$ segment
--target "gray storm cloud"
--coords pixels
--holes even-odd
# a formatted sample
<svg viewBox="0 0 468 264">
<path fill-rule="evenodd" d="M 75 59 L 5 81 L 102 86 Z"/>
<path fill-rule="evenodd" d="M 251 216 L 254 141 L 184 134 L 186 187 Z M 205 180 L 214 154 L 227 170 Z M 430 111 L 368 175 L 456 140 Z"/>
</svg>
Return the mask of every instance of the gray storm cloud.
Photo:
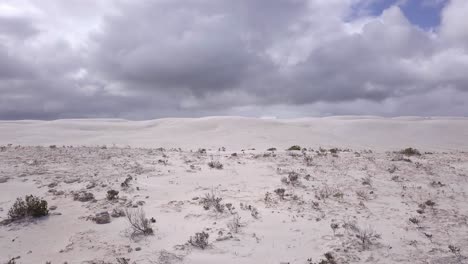
<svg viewBox="0 0 468 264">
<path fill-rule="evenodd" d="M 233 115 L 273 115 L 283 117 L 338 114 L 405 115 L 468 115 L 468 110 L 462 106 L 468 99 L 468 38 L 464 16 L 468 10 L 467 1 L 452 0 L 443 8 L 441 25 L 433 29 L 422 29 L 410 23 L 398 6 L 391 7 L 378 16 L 371 16 L 364 10 L 356 11 L 356 7 L 363 9 L 367 1 L 351 0 L 286 0 L 270 1 L 252 0 L 233 1 L 221 0 L 97 1 L 16 1 L 6 0 L 0 6 L 0 119 L 47 119 L 81 117 L 118 117 L 140 119 L 173 116 Z"/>
</svg>

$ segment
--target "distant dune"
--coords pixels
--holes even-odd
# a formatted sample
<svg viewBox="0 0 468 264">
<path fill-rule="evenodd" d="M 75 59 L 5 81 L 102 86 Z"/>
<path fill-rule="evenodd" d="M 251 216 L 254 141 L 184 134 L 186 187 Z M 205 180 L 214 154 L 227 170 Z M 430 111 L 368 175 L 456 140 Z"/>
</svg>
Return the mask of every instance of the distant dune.
<svg viewBox="0 0 468 264">
<path fill-rule="evenodd" d="M 358 149 L 392 150 L 410 146 L 427 151 L 460 150 L 468 150 L 468 118 L 434 117 L 409 117 L 387 118 L 371 116 L 338 116 L 322 118 L 279 119 L 270 119 L 234 117 L 172 118 L 143 121 L 131 121 L 120 119 L 75 119 L 48 121 L 0 121 L 0 144 L 43 145 L 109 145 L 141 147 L 171 147 L 192 148 L 196 146 L 208 148 L 217 148 L 223 146 L 232 150 L 239 150 L 245 148 L 257 148 L 261 150 L 271 147 L 284 148 L 297 144 L 306 147 L 346 147 Z"/>
</svg>

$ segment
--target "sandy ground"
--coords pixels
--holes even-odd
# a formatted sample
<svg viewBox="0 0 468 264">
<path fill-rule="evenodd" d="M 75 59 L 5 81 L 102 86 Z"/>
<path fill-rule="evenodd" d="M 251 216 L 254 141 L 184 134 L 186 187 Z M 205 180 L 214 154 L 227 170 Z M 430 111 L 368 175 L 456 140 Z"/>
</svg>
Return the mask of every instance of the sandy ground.
<svg viewBox="0 0 468 264">
<path fill-rule="evenodd" d="M 467 119 L 385 119 L 365 118 L 357 120 L 345 118 L 289 121 L 209 118 L 205 119 L 142 121 L 137 125 L 124 121 L 67 121 L 39 122 L 35 121 L 7 122 L 0 124 L 2 146 L 0 150 L 0 221 L 7 219 L 8 211 L 17 198 L 32 193 L 45 199 L 53 210 L 45 217 L 0 224 L 0 264 L 16 258 L 16 263 L 122 263 L 124 257 L 130 263 L 321 263 L 328 251 L 336 263 L 468 263 L 468 182 Z M 97 213 L 126 210 L 143 209 L 147 218 L 154 218 L 153 235 L 134 235 L 126 216 L 110 217 L 110 223 L 99 224 L 92 220 Z M 201 249 L 187 243 L 199 231 L 209 235 L 207 248 Z M 200 203 L 208 193 L 220 198 L 224 209 L 206 208 Z M 406 156 L 394 151 L 409 146 L 418 147 L 422 155 Z M 94 194 L 94 199 L 84 202 L 73 199 L 80 191 Z M 401 127 L 416 144 L 393 143 L 401 139 Z M 108 200 L 106 195 L 110 189 L 119 191 L 118 199 Z M 307 149 L 300 151 L 285 151 L 295 143 Z M 330 135 L 324 136 L 324 144 L 315 143 L 319 134 L 324 134 L 330 129 Z M 221 162 L 223 169 L 209 168 L 208 162 Z M 158 137 L 169 138 L 172 132 L 173 137 L 166 144 Z M 170 121 L 176 127 L 192 130 L 182 131 L 169 126 Z M 360 135 L 356 130 L 365 123 L 365 128 Z M 328 149 L 334 143 L 339 143 L 336 150 Z M 274 146 L 277 151 L 266 151 Z M 149 127 L 139 130 L 146 123 Z M 128 186 L 122 184 L 128 178 Z"/>
</svg>

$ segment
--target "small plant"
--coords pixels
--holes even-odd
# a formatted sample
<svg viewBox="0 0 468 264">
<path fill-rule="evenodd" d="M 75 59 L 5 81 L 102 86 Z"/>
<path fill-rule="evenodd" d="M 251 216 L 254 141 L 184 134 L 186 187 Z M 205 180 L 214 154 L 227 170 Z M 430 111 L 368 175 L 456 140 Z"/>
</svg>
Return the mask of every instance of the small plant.
<svg viewBox="0 0 468 264">
<path fill-rule="evenodd" d="M 366 191 L 360 190 L 356 191 L 356 193 L 357 197 L 361 200 L 368 201 L 370 199 Z"/>
<path fill-rule="evenodd" d="M 7 262 L 5 263 L 8 264 L 16 264 L 16 259 L 19 259 L 21 257 L 19 256 L 12 258 Z"/>
<path fill-rule="evenodd" d="M 125 189 L 129 187 L 130 186 L 130 182 L 133 180 L 132 176 L 129 175 L 124 181 L 124 182 L 121 183 L 121 187 Z"/>
<path fill-rule="evenodd" d="M 299 178 L 299 174 L 293 171 L 291 172 L 289 172 L 288 177 L 284 177 L 281 179 L 282 183 L 289 185 L 291 185 L 295 186 L 300 184 Z"/>
<path fill-rule="evenodd" d="M 8 215 L 11 220 L 16 220 L 21 219 L 27 217 L 32 217 L 36 218 L 48 215 L 48 206 L 47 201 L 41 199 L 32 195 L 27 195 L 24 200 L 21 198 L 17 198 L 16 202 L 13 205 L 9 210 Z"/>
<path fill-rule="evenodd" d="M 273 147 L 272 148 L 268 148 L 267 151 L 271 151 L 272 152 L 277 150 L 277 148 Z"/>
<path fill-rule="evenodd" d="M 370 176 L 368 176 L 362 179 L 362 185 L 365 185 L 372 186 L 372 180 Z"/>
<path fill-rule="evenodd" d="M 233 203 L 226 203 L 225 206 L 229 212 L 229 213 L 234 214 L 235 214 L 235 207 L 231 204 Z"/>
<path fill-rule="evenodd" d="M 240 208 L 243 210 L 247 210 L 251 212 L 251 216 L 256 219 L 258 219 L 260 216 L 258 211 L 255 207 L 251 205 L 246 205 L 248 204 L 244 205 L 243 203 L 240 203 Z"/>
<path fill-rule="evenodd" d="M 152 225 L 150 219 L 147 219 L 144 211 L 140 208 L 136 209 L 127 209 L 125 210 L 125 214 L 129 223 L 130 223 L 132 230 L 133 228 L 133 234 L 131 235 L 152 235 L 154 232 L 151 226 Z"/>
<path fill-rule="evenodd" d="M 121 257 L 122 258 L 117 258 L 116 260 L 118 264 L 128 264 L 130 263 L 130 259 L 129 258 L 125 258 Z"/>
<path fill-rule="evenodd" d="M 420 150 L 415 149 L 410 147 L 411 148 L 407 148 L 400 151 L 399 153 L 407 156 L 419 156 L 422 154 L 418 151 Z"/>
<path fill-rule="evenodd" d="M 242 226 L 240 222 L 241 217 L 237 214 L 236 213 L 233 217 L 233 219 L 228 223 L 228 227 L 231 232 L 237 234 Z"/>
<path fill-rule="evenodd" d="M 428 200 L 425 202 L 425 206 L 426 205 L 432 208 L 435 206 L 435 202 L 432 201 L 432 200 Z"/>
<path fill-rule="evenodd" d="M 283 200 L 285 195 L 285 189 L 283 188 L 279 188 L 274 191 L 278 196 L 279 196 L 281 200 Z"/>
<path fill-rule="evenodd" d="M 451 253 L 454 254 L 457 258 L 459 261 L 461 258 L 461 251 L 460 247 L 458 247 L 453 245 L 449 245 L 448 247 Z"/>
<path fill-rule="evenodd" d="M 290 147 L 286 150 L 293 151 L 300 151 L 302 148 L 298 145 L 294 145 Z"/>
<path fill-rule="evenodd" d="M 355 232 L 355 235 L 361 245 L 363 250 L 367 250 L 376 240 L 381 238 L 381 235 L 377 233 L 376 232 L 372 227 L 362 228 L 361 228 L 357 226 L 354 226 L 350 229 Z"/>
<path fill-rule="evenodd" d="M 419 219 L 415 217 L 413 217 L 409 218 L 409 220 L 410 222 L 419 226 L 420 220 Z"/>
<path fill-rule="evenodd" d="M 307 261 L 307 264 L 337 264 L 337 263 L 334 257 L 331 252 L 324 253 L 325 259 L 323 259 L 318 262 L 313 262 L 311 258 L 310 257 Z"/>
<path fill-rule="evenodd" d="M 336 232 L 336 231 L 339 227 L 339 224 L 337 223 L 331 223 L 330 226 L 332 228 L 333 232 L 334 236 Z"/>
<path fill-rule="evenodd" d="M 198 154 L 206 154 L 206 149 L 202 148 L 199 148 L 197 151 Z"/>
<path fill-rule="evenodd" d="M 203 250 L 208 247 L 209 243 L 208 242 L 209 234 L 204 232 L 199 232 L 194 235 L 196 236 L 191 236 L 188 242 L 191 245 L 197 248 L 203 249 Z"/>
<path fill-rule="evenodd" d="M 213 168 L 221 170 L 219 169 L 223 169 L 223 164 L 221 162 L 217 161 L 210 161 L 208 164 L 209 167 L 213 169 Z"/>
<path fill-rule="evenodd" d="M 119 193 L 119 191 L 114 190 L 110 190 L 108 191 L 107 192 L 107 199 L 109 200 L 113 200 L 117 198 Z"/>
<path fill-rule="evenodd" d="M 212 192 L 204 195 L 206 196 L 202 198 L 201 198 L 199 203 L 202 205 L 205 210 L 210 210 L 208 209 L 214 208 L 216 212 L 223 213 L 225 208 L 225 205 L 221 203 L 222 199 L 223 198 L 218 197 Z"/>
<path fill-rule="evenodd" d="M 332 154 L 337 154 L 339 150 L 340 149 L 335 148 L 331 148 L 330 150 L 329 148 L 329 152 Z"/>
</svg>

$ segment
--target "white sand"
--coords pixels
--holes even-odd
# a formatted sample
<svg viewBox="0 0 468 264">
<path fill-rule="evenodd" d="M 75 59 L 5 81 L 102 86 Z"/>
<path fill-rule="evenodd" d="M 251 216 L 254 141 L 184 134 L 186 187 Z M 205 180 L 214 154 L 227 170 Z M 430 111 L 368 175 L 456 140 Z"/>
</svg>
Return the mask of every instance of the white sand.
<svg viewBox="0 0 468 264">
<path fill-rule="evenodd" d="M 289 120 L 266 120 L 232 117 L 212 117 L 199 119 L 169 119 L 135 122 L 120 120 L 77 120 L 0 122 L 0 145 L 14 144 L 0 149 L 0 221 L 6 219 L 8 210 L 17 198 L 31 193 L 47 200 L 50 206 L 58 206 L 47 217 L 11 223 L 0 227 L 0 264 L 18 256 L 17 263 L 117 263 L 117 258 L 129 258 L 131 263 L 305 263 L 317 263 L 330 251 L 338 263 L 468 263 L 468 152 L 468 118 L 407 118 L 343 117 Z M 99 225 L 87 218 L 99 212 L 136 205 L 140 200 L 147 217 L 155 217 L 154 235 L 131 238 L 129 225 L 124 217 L 112 218 L 110 223 Z M 204 209 L 194 197 L 202 197 L 213 190 L 223 203 L 232 203 L 241 219 L 240 232 L 228 234 L 234 214 Z M 353 223 L 362 228 L 370 226 L 380 235 L 364 250 L 351 226 Z M 204 250 L 185 245 L 189 237 L 202 230 L 209 234 L 209 247 Z M 92 191 L 97 201 L 84 202 L 74 201 L 72 191 Z M 406 157 L 391 151 L 411 146 L 418 148 L 424 155 Z M 280 180 L 293 171 L 299 174 L 298 185 L 286 184 Z M 317 151 L 321 147 L 353 148 L 335 154 Z M 120 191 L 118 201 L 107 201 L 106 192 L 111 189 Z M 305 153 L 283 150 L 296 144 L 309 148 Z M 210 160 L 220 161 L 224 166 L 222 170 L 210 169 L 207 164 Z M 251 210 L 242 210 L 239 204 L 250 205 L 258 211 L 258 217 L 254 217 Z M 129 174 L 133 178 L 128 189 L 119 186 Z M 418 213 L 419 206 L 429 200 L 436 202 Z M 283 200 L 273 191 L 284 187 L 286 195 Z M 459 256 L 448 249 L 449 244 L 461 249 Z M 195 152 L 200 147 L 209 149 L 205 155 Z M 337 223 L 339 227 L 334 235 L 331 223 Z M 274 154 L 265 150 L 270 147 L 279 148 Z M 409 218 L 419 219 L 419 224 L 412 223 Z M 153 149 L 160 146 L 165 147 L 164 151 Z M 312 157 L 308 165 L 304 157 Z M 95 187 L 86 189 L 91 182 Z M 230 156 L 237 151 L 238 157 Z M 53 143 L 57 149 L 49 148 Z"/>
<path fill-rule="evenodd" d="M 43 145 L 85 145 L 89 146 L 106 145 L 141 147 L 180 147 L 186 149 L 201 147 L 214 148 L 224 146 L 232 150 L 239 150 L 243 148 L 255 148 L 264 149 L 273 145 L 282 149 L 294 144 L 315 147 L 347 147 L 355 149 L 369 148 L 379 150 L 399 149 L 410 146 L 427 150 L 468 150 L 468 118 L 423 118 L 415 117 L 393 118 L 365 117 L 340 117 L 281 120 L 270 120 L 236 117 L 209 117 L 197 119 L 178 119 L 174 118 L 145 121 L 130 121 L 115 119 L 66 120 L 46 121 L 0 121 L 0 144 Z"/>
</svg>

